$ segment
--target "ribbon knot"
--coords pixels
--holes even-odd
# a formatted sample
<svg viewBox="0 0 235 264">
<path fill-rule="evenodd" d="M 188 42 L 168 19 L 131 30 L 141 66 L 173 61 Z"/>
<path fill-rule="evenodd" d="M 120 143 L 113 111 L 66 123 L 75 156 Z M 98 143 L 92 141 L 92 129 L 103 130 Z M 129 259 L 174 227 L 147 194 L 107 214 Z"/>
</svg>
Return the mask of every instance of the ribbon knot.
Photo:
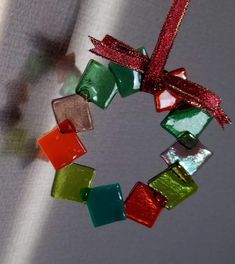
<svg viewBox="0 0 235 264">
<path fill-rule="evenodd" d="M 147 56 L 140 53 L 139 51 L 107 34 L 102 41 L 100 41 L 92 37 L 89 38 L 95 47 L 89 51 L 119 64 L 123 66 L 139 72 L 143 74 L 143 80 L 141 86 L 141 91 L 154 94 L 160 90 L 167 89 L 180 96 L 182 100 L 194 106 L 207 111 L 217 120 L 222 127 L 226 124 L 231 124 L 231 121 L 220 106 L 221 102 L 221 98 L 208 89 L 200 85 L 173 75 L 164 70 L 170 51 L 172 47 L 180 25 L 184 16 L 190 0 L 174 0 L 174 1 L 163 26 L 158 41 L 150 58 Z"/>
</svg>

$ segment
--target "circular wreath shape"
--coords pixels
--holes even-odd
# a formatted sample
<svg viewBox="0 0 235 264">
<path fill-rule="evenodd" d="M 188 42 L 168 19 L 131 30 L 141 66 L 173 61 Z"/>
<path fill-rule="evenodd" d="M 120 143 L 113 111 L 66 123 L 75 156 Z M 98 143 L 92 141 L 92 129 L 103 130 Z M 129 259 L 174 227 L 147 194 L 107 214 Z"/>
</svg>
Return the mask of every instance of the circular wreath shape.
<svg viewBox="0 0 235 264">
<path fill-rule="evenodd" d="M 220 106 L 221 99 L 208 89 L 189 81 L 186 70 L 182 68 L 169 72 L 164 69 L 170 51 L 190 0 L 174 0 L 163 27 L 153 53 L 150 58 L 144 48 L 134 49 L 128 45 L 108 35 L 101 41 L 91 38 L 94 48 L 90 51 L 111 61 L 107 67 L 94 60 L 90 60 L 77 86 L 74 94 L 52 100 L 52 107 L 58 126 L 38 139 L 38 143 L 42 151 L 54 167 L 56 171 L 51 193 L 52 197 L 69 201 L 77 202 L 87 205 L 94 227 L 100 226 L 128 218 L 148 227 L 152 227 L 164 208 L 171 210 L 197 191 L 198 187 L 192 177 L 205 162 L 212 156 L 212 152 L 202 145 L 198 138 L 214 117 L 223 126 L 232 122 Z M 165 170 L 156 175 L 145 183 L 138 181 L 124 201 L 120 185 L 117 183 L 92 187 L 92 182 L 96 173 L 95 169 L 82 165 L 73 162 L 86 153 L 86 148 L 78 136 L 78 133 L 94 129 L 89 103 L 92 103 L 103 109 L 107 109 L 118 92 L 123 97 L 129 96 L 138 92 L 145 92 L 153 94 L 157 112 L 170 111 L 161 123 L 162 127 L 175 137 L 177 141 L 160 154 L 168 166 Z"/>
</svg>

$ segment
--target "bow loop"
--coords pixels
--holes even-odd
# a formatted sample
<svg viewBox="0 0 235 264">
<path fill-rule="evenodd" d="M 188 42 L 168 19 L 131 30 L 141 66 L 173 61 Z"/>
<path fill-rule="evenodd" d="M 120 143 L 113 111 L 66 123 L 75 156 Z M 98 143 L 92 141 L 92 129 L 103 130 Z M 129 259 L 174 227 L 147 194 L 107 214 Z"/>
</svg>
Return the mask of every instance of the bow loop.
<svg viewBox="0 0 235 264">
<path fill-rule="evenodd" d="M 128 45 L 118 40 L 111 36 L 107 35 L 106 35 L 102 41 L 100 41 L 90 36 L 91 42 L 93 43 L 94 47 L 94 48 L 90 50 L 91 52 L 117 63 L 124 66 L 137 71 L 141 73 L 145 72 L 149 64 L 149 60 L 148 56 L 141 54 L 138 50 L 134 49 Z"/>
</svg>

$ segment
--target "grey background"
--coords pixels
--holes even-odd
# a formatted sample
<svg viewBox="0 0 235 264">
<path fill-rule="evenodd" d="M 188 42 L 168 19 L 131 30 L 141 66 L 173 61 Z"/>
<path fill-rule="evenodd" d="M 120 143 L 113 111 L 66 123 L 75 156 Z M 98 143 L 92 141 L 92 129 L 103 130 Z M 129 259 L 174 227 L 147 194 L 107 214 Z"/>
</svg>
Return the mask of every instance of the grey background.
<svg viewBox="0 0 235 264">
<path fill-rule="evenodd" d="M 131 221 L 120 222 L 95 229 L 92 225 L 85 206 L 54 200 L 49 196 L 54 172 L 51 165 L 42 161 L 30 159 L 30 154 L 17 155 L 3 148 L 7 134 L 17 126 L 26 129 L 30 138 L 37 137 L 55 125 L 49 102 L 59 95 L 59 85 L 54 71 L 50 70 L 30 85 L 28 101 L 23 108 L 23 116 L 16 125 L 10 127 L 7 118 L 1 115 L 0 232 L 0 262 L 6 264 L 85 263 L 191 263 L 235 263 L 234 242 L 235 199 L 234 190 L 234 126 L 227 127 L 224 131 L 214 121 L 201 136 L 201 141 L 214 152 L 214 156 L 194 177 L 200 188 L 198 193 L 170 212 L 165 210 L 153 229 L 147 229 Z M 152 0 L 130 0 L 126 1 L 104 0 L 100 1 L 52 0 L 15 0 L 7 2 L 5 19 L 0 40 L 0 59 L 1 109 L 4 109 L 8 97 L 13 98 L 17 97 L 17 85 L 24 77 L 23 70 L 24 64 L 31 52 L 40 52 L 42 39 L 50 47 L 54 57 L 65 54 L 67 49 L 76 53 L 77 65 L 82 71 L 90 57 L 95 57 L 87 52 L 90 46 L 87 36 L 89 34 L 101 39 L 105 33 L 109 33 L 135 47 L 144 45 L 150 53 L 153 49 L 156 38 L 172 1 Z M 108 110 L 103 111 L 92 105 L 95 131 L 80 135 L 88 150 L 88 154 L 77 162 L 96 168 L 97 176 L 94 182 L 95 186 L 117 182 L 121 184 L 125 198 L 136 181 L 146 181 L 167 167 L 158 155 L 174 142 L 174 138 L 159 126 L 165 114 L 156 113 L 151 95 L 140 93 L 124 99 L 117 96 Z M 184 66 L 188 71 L 190 79 L 211 88 L 223 98 L 223 107 L 234 121 L 235 116 L 234 105 L 235 94 L 234 90 L 235 42 L 234 30 L 235 20 L 235 2 L 231 0 L 193 0 L 190 6 L 167 64 L 169 70 Z"/>
</svg>

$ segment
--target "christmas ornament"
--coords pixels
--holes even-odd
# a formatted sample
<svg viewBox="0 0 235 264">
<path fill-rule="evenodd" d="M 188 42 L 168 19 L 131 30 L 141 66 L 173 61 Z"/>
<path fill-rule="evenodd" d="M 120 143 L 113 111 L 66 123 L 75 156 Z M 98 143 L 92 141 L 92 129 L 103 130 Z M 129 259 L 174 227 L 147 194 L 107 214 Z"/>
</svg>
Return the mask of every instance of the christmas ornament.
<svg viewBox="0 0 235 264">
<path fill-rule="evenodd" d="M 148 56 L 144 48 L 135 49 L 107 34 L 101 42 L 91 36 L 90 38 L 95 47 L 90 51 L 111 61 L 107 67 L 94 60 L 89 62 L 76 88 L 76 94 L 56 99 L 51 102 L 58 126 L 51 131 L 41 137 L 38 141 L 43 153 L 51 162 L 56 170 L 55 178 L 51 194 L 55 198 L 82 203 L 87 205 L 94 226 L 99 226 L 128 218 L 147 227 L 152 227 L 164 208 L 173 209 L 198 190 L 198 186 L 191 176 L 212 156 L 212 152 L 200 143 L 199 137 L 214 117 L 222 127 L 232 122 L 221 107 L 221 98 L 208 89 L 189 80 L 185 69 L 181 68 L 170 72 L 164 69 L 171 49 L 190 0 L 174 0 L 162 29 L 157 43 L 151 56 Z M 95 187 L 91 187 L 95 173 L 95 169 L 73 163 L 78 158 L 86 153 L 86 150 L 76 133 L 93 129 L 92 119 L 89 107 L 90 102 L 105 110 L 110 105 L 117 92 L 123 97 L 129 96 L 137 92 L 145 92 L 153 94 L 157 112 L 170 111 L 166 118 L 161 123 L 162 127 L 176 138 L 177 141 L 160 155 L 169 167 L 149 180 L 147 184 L 138 181 L 124 202 L 119 183 Z"/>
</svg>

